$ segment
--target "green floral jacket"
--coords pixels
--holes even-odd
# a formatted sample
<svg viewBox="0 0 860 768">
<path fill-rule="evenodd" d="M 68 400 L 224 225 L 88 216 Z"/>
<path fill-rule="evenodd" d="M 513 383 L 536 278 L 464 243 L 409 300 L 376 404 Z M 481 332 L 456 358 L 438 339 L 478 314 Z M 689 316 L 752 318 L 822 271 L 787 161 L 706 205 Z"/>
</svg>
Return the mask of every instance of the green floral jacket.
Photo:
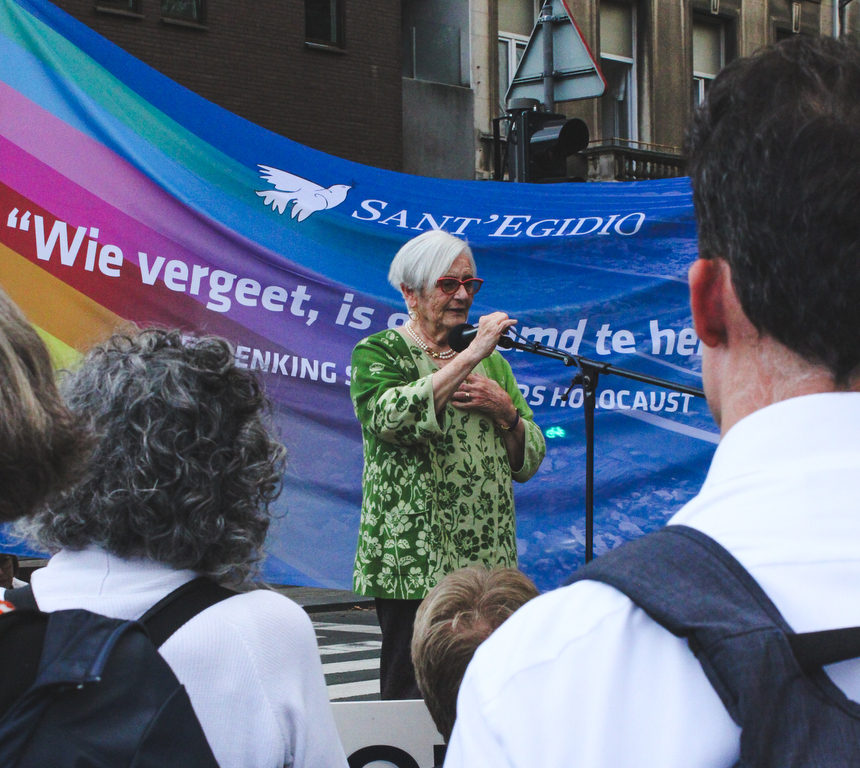
<svg viewBox="0 0 860 768">
<path fill-rule="evenodd" d="M 475 564 L 515 566 L 517 562 L 512 478 L 523 483 L 535 474 L 546 452 L 545 440 L 518 388 L 508 362 L 496 351 L 474 370 L 497 381 L 509 394 L 526 427 L 524 464 L 518 471 L 512 473 L 499 429 L 489 417 L 447 406 L 440 420 L 436 418 L 430 377 L 437 369 L 425 353 L 392 329 L 367 337 L 357 345 L 352 355 L 351 398 L 362 429 L 364 452 L 363 499 L 353 584 L 356 593 L 387 598 L 422 599 L 441 577 L 452 570 Z"/>
</svg>

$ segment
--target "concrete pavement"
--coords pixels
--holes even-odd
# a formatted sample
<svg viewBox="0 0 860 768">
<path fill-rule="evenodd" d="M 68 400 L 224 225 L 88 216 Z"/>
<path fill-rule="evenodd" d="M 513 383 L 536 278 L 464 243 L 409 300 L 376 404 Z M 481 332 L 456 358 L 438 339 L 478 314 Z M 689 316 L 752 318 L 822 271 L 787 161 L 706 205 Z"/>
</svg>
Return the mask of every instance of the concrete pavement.
<svg viewBox="0 0 860 768">
<path fill-rule="evenodd" d="M 271 585 L 272 589 L 288 597 L 300 605 L 310 614 L 331 611 L 341 611 L 356 608 L 371 608 L 375 607 L 374 598 L 355 594 L 351 591 L 297 586 Z"/>
</svg>

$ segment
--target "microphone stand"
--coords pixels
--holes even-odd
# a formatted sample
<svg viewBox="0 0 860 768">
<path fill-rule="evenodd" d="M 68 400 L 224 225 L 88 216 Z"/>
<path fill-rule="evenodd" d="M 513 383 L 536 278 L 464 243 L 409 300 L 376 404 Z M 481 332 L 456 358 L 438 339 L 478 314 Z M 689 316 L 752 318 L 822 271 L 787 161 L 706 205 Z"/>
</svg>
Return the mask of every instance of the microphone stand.
<svg viewBox="0 0 860 768">
<path fill-rule="evenodd" d="M 701 398 L 705 397 L 703 389 L 677 384 L 670 381 L 624 369 L 605 362 L 596 361 L 535 342 L 523 342 L 517 341 L 508 336 L 502 336 L 497 345 L 503 348 L 512 348 L 564 362 L 565 366 L 577 366 L 579 370 L 572 379 L 570 386 L 562 398 L 565 402 L 575 386 L 580 385 L 583 389 L 586 442 L 586 498 L 585 563 L 589 562 L 593 559 L 594 517 L 594 415 L 596 403 L 596 393 L 600 374 L 614 375 Z"/>
</svg>

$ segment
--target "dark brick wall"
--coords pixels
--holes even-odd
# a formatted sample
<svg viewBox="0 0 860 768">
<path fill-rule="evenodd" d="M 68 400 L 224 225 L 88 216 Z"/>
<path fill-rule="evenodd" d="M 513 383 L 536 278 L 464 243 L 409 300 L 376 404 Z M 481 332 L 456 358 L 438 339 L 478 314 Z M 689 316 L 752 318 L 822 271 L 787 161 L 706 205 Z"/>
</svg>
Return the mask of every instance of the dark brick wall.
<svg viewBox="0 0 860 768">
<path fill-rule="evenodd" d="M 160 0 L 140 0 L 140 17 L 96 11 L 97 0 L 55 0 L 57 5 L 133 55 L 198 94 L 258 124 L 307 146 L 361 163 L 396 170 L 402 168 L 402 121 L 400 0 L 345 0 L 345 51 L 321 50 L 306 46 L 304 36 L 304 0 L 208 0 L 205 27 L 182 26 L 162 21 Z"/>
</svg>

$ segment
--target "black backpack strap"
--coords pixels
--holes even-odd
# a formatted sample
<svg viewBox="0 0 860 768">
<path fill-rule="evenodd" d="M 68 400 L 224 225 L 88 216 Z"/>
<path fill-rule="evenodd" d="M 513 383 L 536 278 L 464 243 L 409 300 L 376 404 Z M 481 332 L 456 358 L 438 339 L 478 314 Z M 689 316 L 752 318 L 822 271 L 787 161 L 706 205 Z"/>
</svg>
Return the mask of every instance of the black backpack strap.
<svg viewBox="0 0 860 768">
<path fill-rule="evenodd" d="M 827 665 L 860 657 L 860 626 L 851 628 L 837 629 L 798 634 L 788 635 L 788 640 L 794 655 L 804 672 L 809 673 Z"/>
<path fill-rule="evenodd" d="M 33 592 L 31 585 L 29 584 L 18 588 L 5 590 L 4 600 L 11 603 L 17 610 L 24 610 L 39 611 Z"/>
<path fill-rule="evenodd" d="M 154 646 L 159 647 L 177 630 L 192 618 L 210 606 L 235 595 L 235 591 L 225 588 L 206 578 L 196 578 L 177 588 L 149 609 L 139 620 L 145 626 Z M 31 585 L 6 590 L 4 599 L 12 604 L 19 610 L 39 611 Z"/>
<path fill-rule="evenodd" d="M 221 601 L 237 594 L 237 592 L 221 586 L 209 579 L 200 577 L 188 582 L 173 591 L 149 609 L 139 620 L 145 627 L 154 645 L 158 648 L 189 620 L 207 608 Z"/>
</svg>

